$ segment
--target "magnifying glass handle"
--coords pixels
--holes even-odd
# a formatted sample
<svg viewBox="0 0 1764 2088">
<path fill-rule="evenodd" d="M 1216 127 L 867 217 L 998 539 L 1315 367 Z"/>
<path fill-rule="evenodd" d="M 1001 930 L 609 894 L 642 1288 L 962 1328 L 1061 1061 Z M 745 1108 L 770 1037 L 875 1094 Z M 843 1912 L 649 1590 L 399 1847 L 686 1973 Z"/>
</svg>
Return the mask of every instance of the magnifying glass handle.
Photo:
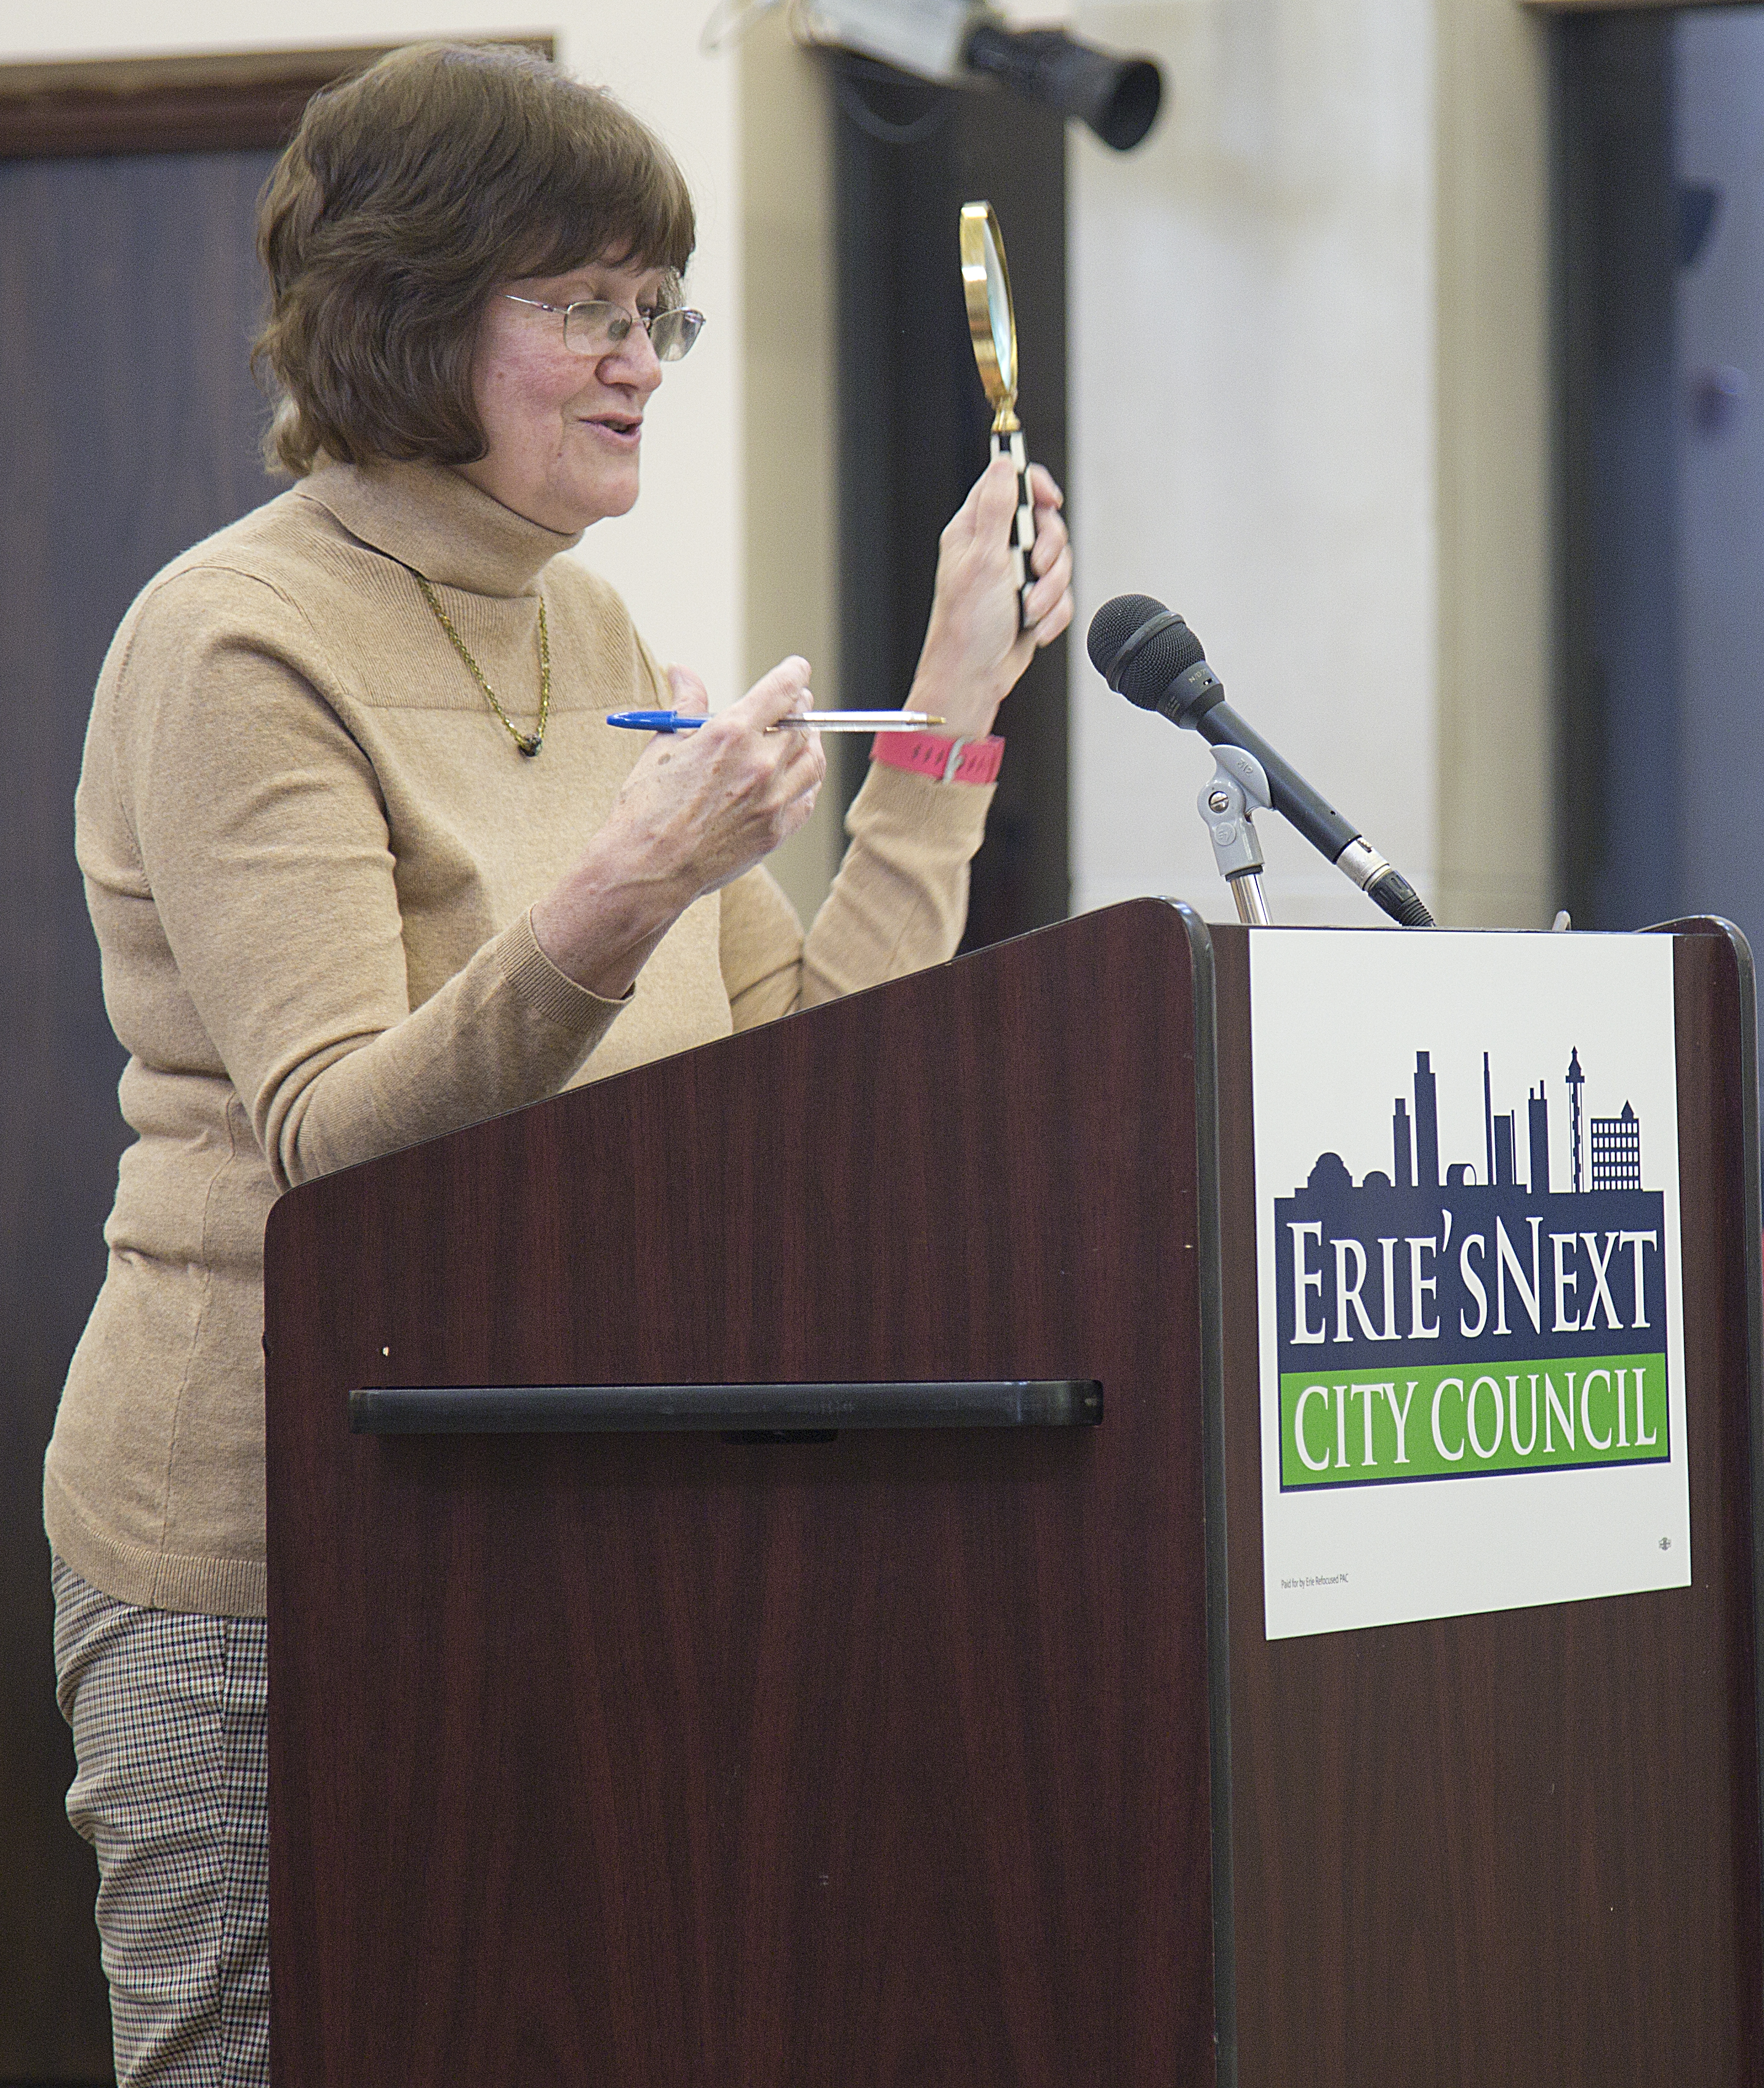
<svg viewBox="0 0 1764 2088">
<path fill-rule="evenodd" d="M 1019 603 L 1019 628 L 1030 628 L 1026 601 L 1035 578 L 1028 560 L 1035 536 L 1034 506 L 1028 477 L 1028 464 L 1024 437 L 1019 430 L 1007 433 L 994 431 L 991 437 L 993 456 L 1009 456 L 1017 477 L 1017 503 L 1012 531 L 1012 567 Z"/>
</svg>

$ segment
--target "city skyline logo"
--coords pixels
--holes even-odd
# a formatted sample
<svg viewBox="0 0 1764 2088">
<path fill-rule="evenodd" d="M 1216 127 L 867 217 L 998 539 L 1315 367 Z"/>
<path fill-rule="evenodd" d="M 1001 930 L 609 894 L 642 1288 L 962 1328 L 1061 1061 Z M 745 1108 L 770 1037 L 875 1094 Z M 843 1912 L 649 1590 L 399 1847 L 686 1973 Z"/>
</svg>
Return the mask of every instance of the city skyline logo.
<svg viewBox="0 0 1764 2088">
<path fill-rule="evenodd" d="M 1411 1093 L 1392 1097 L 1390 1160 L 1356 1179 L 1339 1153 L 1320 1153 L 1303 1186 L 1274 1202 L 1282 1491 L 1668 1462 L 1664 1194 L 1643 1186 L 1642 1122 L 1627 1099 L 1608 1115 L 1586 1110 L 1587 1074 L 1575 1046 L 1563 1074 L 1565 1143 L 1553 1157 L 1551 1104 L 1544 1079 L 1526 1086 L 1524 1107 L 1497 1114 L 1490 1054 L 1482 1053 L 1481 1154 L 1442 1162 L 1437 1086 L 1430 1051 L 1417 1050 Z"/>
</svg>

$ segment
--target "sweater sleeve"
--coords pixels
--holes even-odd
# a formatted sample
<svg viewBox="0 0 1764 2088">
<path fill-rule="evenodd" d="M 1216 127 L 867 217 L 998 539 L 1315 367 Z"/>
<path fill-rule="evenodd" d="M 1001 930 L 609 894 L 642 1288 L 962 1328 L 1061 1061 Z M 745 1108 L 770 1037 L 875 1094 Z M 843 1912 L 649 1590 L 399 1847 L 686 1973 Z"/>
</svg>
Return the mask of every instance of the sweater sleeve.
<svg viewBox="0 0 1764 2088">
<path fill-rule="evenodd" d="M 805 939 L 788 900 L 762 867 L 726 887 L 722 900 L 721 964 L 736 1028 L 745 1028 L 946 961 L 955 955 L 965 922 L 970 862 L 980 845 L 994 787 L 935 781 L 873 764 L 846 818 L 848 849 L 831 891 Z"/>
<path fill-rule="evenodd" d="M 373 765 L 318 687 L 336 672 L 302 613 L 264 580 L 199 568 L 168 582 L 135 625 L 107 718 L 95 717 L 87 782 L 109 792 L 139 863 L 139 897 L 150 902 L 182 988 L 249 1116 L 279 1188 L 555 1093 L 598 1042 L 621 1006 L 585 991 L 548 962 L 523 914 L 485 943 L 460 971 L 413 1011 L 406 976 L 395 858 Z"/>
</svg>

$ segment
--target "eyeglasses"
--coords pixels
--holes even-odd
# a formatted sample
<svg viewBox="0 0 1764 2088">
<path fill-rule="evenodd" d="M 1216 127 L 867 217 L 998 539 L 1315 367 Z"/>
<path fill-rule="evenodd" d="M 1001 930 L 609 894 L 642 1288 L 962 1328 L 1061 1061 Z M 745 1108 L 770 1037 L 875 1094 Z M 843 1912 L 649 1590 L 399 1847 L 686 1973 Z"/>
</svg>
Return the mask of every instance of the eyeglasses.
<svg viewBox="0 0 1764 2088">
<path fill-rule="evenodd" d="M 657 359 L 664 363 L 680 361 L 690 352 L 705 321 L 703 314 L 689 308 L 670 306 L 647 314 L 607 301 L 577 302 L 562 306 L 505 292 L 508 300 L 563 316 L 565 346 L 582 357 L 599 358 L 623 346 L 634 323 L 646 330 Z"/>
</svg>

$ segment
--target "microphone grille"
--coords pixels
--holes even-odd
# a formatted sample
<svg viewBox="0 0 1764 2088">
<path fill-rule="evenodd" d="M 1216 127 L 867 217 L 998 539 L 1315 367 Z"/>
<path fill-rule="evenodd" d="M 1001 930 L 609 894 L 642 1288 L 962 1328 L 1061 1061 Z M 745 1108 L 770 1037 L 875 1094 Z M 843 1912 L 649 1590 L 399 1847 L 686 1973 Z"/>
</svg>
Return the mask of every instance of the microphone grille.
<svg viewBox="0 0 1764 2088">
<path fill-rule="evenodd" d="M 1108 601 L 1096 612 L 1089 627 L 1087 642 L 1089 657 L 1095 668 L 1106 680 L 1117 656 L 1128 639 L 1153 618 L 1164 614 L 1164 605 L 1143 595 L 1125 595 Z"/>
<path fill-rule="evenodd" d="M 1164 605 L 1147 596 L 1130 595 L 1113 598 L 1096 612 L 1088 629 L 1087 648 L 1093 665 L 1110 684 L 1141 708 L 1157 709 L 1173 680 L 1206 658 L 1200 642 L 1181 617 L 1175 617 L 1137 650 L 1117 681 L 1112 670 L 1127 641 L 1153 620 L 1170 615 Z"/>
</svg>

